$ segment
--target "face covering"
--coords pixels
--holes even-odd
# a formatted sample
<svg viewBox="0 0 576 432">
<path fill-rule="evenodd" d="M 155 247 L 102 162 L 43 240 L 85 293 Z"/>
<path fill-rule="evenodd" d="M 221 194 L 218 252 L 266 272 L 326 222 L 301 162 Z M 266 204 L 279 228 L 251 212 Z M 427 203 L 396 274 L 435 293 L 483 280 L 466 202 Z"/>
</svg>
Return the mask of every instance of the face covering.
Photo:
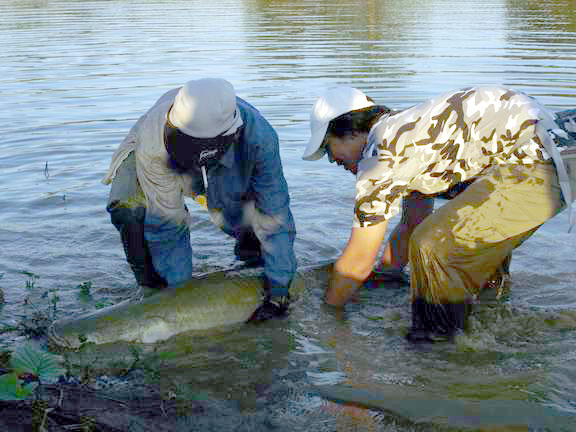
<svg viewBox="0 0 576 432">
<path fill-rule="evenodd" d="M 177 128 L 172 126 L 167 123 L 165 127 L 165 146 L 169 156 L 168 166 L 179 173 L 187 173 L 194 175 L 201 173 L 204 181 L 205 188 L 207 189 L 207 181 L 206 170 L 216 165 L 233 143 L 238 140 L 240 132 L 240 127 L 234 134 L 223 136 L 219 136 L 212 138 L 196 138 L 185 134 Z"/>
</svg>

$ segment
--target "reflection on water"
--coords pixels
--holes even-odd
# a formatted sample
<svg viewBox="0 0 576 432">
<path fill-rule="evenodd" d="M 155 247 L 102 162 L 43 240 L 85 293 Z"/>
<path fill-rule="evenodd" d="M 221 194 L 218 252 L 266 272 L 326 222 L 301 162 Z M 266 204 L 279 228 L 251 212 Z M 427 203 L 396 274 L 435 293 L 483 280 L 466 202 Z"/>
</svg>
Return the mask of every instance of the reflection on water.
<svg viewBox="0 0 576 432">
<path fill-rule="evenodd" d="M 301 265 L 335 258 L 347 240 L 352 217 L 353 177 L 324 162 L 302 162 L 300 156 L 308 135 L 308 113 L 314 100 L 328 85 L 357 85 L 379 102 L 400 109 L 450 89 L 475 84 L 506 84 L 536 96 L 546 105 L 557 110 L 576 107 L 576 17 L 573 0 L 437 0 L 410 2 L 399 0 L 192 0 L 10 0 L 0 3 L 0 92 L 0 244 L 0 285 L 7 299 L 0 312 L 1 325 L 14 325 L 33 314 L 25 299 L 44 309 L 57 293 L 57 317 L 77 315 L 128 297 L 134 286 L 117 234 L 104 210 L 108 189 L 100 183 L 112 153 L 135 120 L 165 91 L 195 77 L 218 76 L 231 80 L 240 95 L 258 107 L 277 130 L 298 231 L 296 250 Z M 416 389 L 436 398 L 530 401 L 572 413 L 576 406 L 575 330 L 576 310 L 574 234 L 566 235 L 567 217 L 564 213 L 546 224 L 514 254 L 512 287 L 505 303 L 480 305 L 470 321 L 470 329 L 455 345 L 416 349 L 402 339 L 410 320 L 406 287 L 370 287 L 361 292 L 360 303 L 348 306 L 342 316 L 322 305 L 322 285 L 314 286 L 310 299 L 298 305 L 290 321 L 241 328 L 233 332 L 208 336 L 183 335 L 157 346 L 108 347 L 77 355 L 73 361 L 118 375 L 136 360 L 145 377 L 180 396 L 237 400 L 243 412 L 259 413 L 292 430 L 454 430 L 447 426 L 418 425 L 406 419 L 329 404 L 312 391 L 316 384 L 345 384 L 376 391 L 392 385 L 401 393 Z M 191 202 L 195 271 L 207 271 L 236 266 L 232 252 L 233 242 L 212 226 L 207 216 Z M 0 346 L 9 347 L 18 336 L 16 332 L 0 333 Z M 91 282 L 89 295 L 82 291 L 83 282 Z"/>
</svg>

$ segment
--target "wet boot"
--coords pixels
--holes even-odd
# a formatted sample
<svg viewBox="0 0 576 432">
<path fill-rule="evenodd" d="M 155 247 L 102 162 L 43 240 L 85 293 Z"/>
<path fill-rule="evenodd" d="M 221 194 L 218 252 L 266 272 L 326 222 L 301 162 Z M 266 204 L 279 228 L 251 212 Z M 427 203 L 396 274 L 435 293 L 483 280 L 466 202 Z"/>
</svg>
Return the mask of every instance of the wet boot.
<svg viewBox="0 0 576 432">
<path fill-rule="evenodd" d="M 414 343 L 429 343 L 452 340 L 456 333 L 464 330 L 466 319 L 469 313 L 470 306 L 464 303 L 432 304 L 418 297 L 412 304 L 412 326 L 409 332 L 406 336 L 407 340 Z"/>
<path fill-rule="evenodd" d="M 136 220 L 144 220 L 143 215 L 137 214 L 146 210 L 142 208 L 129 209 L 131 208 L 113 207 L 109 209 L 111 216 L 111 220 L 113 224 L 119 231 L 127 260 L 134 274 L 136 280 L 139 285 L 160 289 L 167 287 L 166 281 L 155 271 L 150 253 L 144 235 L 144 225 Z"/>
</svg>

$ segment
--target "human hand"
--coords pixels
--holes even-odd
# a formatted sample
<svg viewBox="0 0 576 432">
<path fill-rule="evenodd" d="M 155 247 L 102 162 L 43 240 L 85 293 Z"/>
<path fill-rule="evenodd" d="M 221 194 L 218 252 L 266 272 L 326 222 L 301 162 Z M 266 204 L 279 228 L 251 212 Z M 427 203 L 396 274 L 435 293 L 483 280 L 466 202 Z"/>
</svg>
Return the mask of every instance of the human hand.
<svg viewBox="0 0 576 432">
<path fill-rule="evenodd" d="M 270 279 L 264 275 L 264 301 L 254 312 L 248 321 L 264 321 L 272 319 L 279 319 L 287 317 L 289 313 L 290 299 L 288 286 L 279 283 Z"/>
<path fill-rule="evenodd" d="M 290 299 L 289 295 L 287 296 L 266 297 L 263 304 L 256 309 L 248 321 L 254 321 L 259 322 L 274 319 L 281 319 L 287 317 L 289 313 Z"/>
<path fill-rule="evenodd" d="M 335 306 L 342 306 L 349 302 L 358 302 L 358 290 L 362 284 L 359 281 L 345 276 L 334 270 L 331 275 L 330 281 L 325 293 L 325 302 L 330 305 Z"/>
</svg>

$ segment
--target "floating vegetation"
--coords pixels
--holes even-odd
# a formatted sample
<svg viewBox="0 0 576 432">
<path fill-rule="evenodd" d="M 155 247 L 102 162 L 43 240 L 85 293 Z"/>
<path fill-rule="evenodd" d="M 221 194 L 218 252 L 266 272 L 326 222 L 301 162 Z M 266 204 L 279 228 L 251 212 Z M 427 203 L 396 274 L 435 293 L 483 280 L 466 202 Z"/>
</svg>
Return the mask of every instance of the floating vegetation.
<svg viewBox="0 0 576 432">
<path fill-rule="evenodd" d="M 90 281 L 86 281 L 77 286 L 80 290 L 82 295 L 90 295 L 90 291 L 92 287 L 92 283 Z"/>
<path fill-rule="evenodd" d="M 98 302 L 93 306 L 97 309 L 101 309 L 105 308 L 114 304 L 115 303 L 109 300 L 105 300 L 103 301 Z"/>
<path fill-rule="evenodd" d="M 26 282 L 26 287 L 29 291 L 30 290 L 34 289 L 36 286 L 36 282 L 40 277 L 37 275 L 31 272 L 23 270 L 25 271 L 20 272 L 28 277 L 28 279 Z"/>
<path fill-rule="evenodd" d="M 20 272 L 29 278 L 26 281 L 26 289 L 31 293 L 24 299 L 24 304 L 32 307 L 33 311 L 31 316 L 27 316 L 18 324 L 18 330 L 25 336 L 34 338 L 45 335 L 48 328 L 56 319 L 58 311 L 58 303 L 60 300 L 59 289 L 55 288 L 47 289 L 40 295 L 40 299 L 44 299 L 48 300 L 48 306 L 39 307 L 33 299 L 38 289 L 37 282 L 41 277 L 33 273 L 25 270 Z"/>
</svg>

